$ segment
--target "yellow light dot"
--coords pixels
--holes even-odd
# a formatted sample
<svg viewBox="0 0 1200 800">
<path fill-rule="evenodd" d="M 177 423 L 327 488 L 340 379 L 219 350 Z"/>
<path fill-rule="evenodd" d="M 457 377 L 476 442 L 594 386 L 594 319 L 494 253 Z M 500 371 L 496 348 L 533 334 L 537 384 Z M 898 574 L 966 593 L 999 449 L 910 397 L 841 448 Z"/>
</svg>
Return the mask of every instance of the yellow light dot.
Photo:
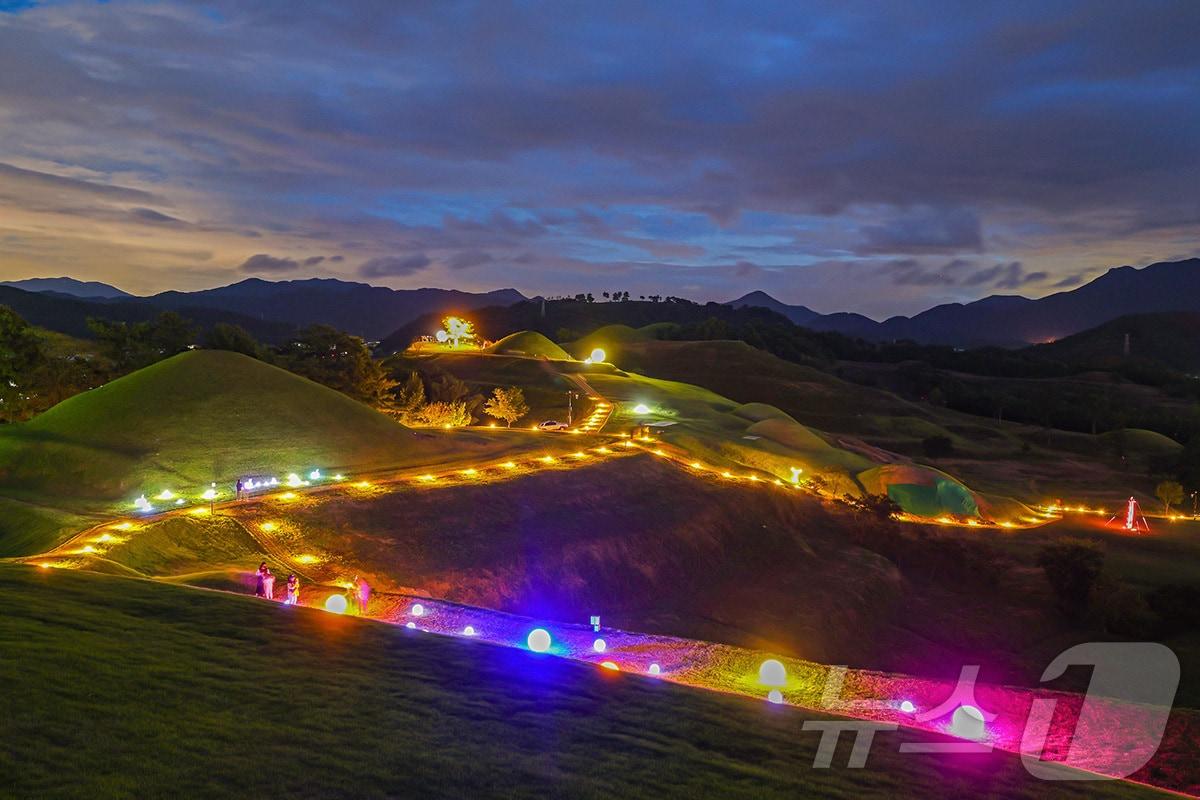
<svg viewBox="0 0 1200 800">
<path fill-rule="evenodd" d="M 576 452 L 571 455 L 577 459 L 582 459 L 586 457 L 586 453 L 579 451 Z"/>
<path fill-rule="evenodd" d="M 104 533 L 98 537 L 97 541 L 102 542 L 106 542 L 111 541 L 113 537 L 109 533 Z"/>
<path fill-rule="evenodd" d="M 132 529 L 133 527 L 132 523 L 128 522 L 123 522 L 112 526 L 114 529 L 124 531 Z"/>
<path fill-rule="evenodd" d="M 551 456 L 547 455 L 538 459 L 543 462 L 548 464 L 553 462 L 556 460 Z"/>
<path fill-rule="evenodd" d="M 96 548 L 91 545 L 86 545 L 82 548 L 82 552 L 87 553 L 92 553 L 96 552 Z"/>
<path fill-rule="evenodd" d="M 279 496 L 281 500 L 291 500 L 296 498 L 296 493 L 288 491 L 284 493 Z"/>
<path fill-rule="evenodd" d="M 474 476 L 478 474 L 477 470 L 473 468 L 470 468 L 462 470 L 462 474 L 468 476 Z"/>
<path fill-rule="evenodd" d="M 603 446 L 596 448 L 596 452 L 603 454 L 609 454 L 613 451 L 606 447 Z"/>
<path fill-rule="evenodd" d="M 425 482 L 431 482 L 436 480 L 435 476 L 431 474 L 424 474 L 419 476 L 419 480 Z"/>
<path fill-rule="evenodd" d="M 260 525 L 261 530 L 265 532 L 269 532 L 273 531 L 277 528 L 277 524 L 273 522 L 265 522 Z"/>
<path fill-rule="evenodd" d="M 298 563 L 307 564 L 312 564 L 320 562 L 322 559 L 318 556 L 310 554 L 302 554 L 296 556 L 295 559 Z"/>
<path fill-rule="evenodd" d="M 355 484 L 356 487 L 361 489 L 370 488 L 371 484 L 369 481 L 364 480 L 356 483 Z"/>
<path fill-rule="evenodd" d="M 733 476 L 729 471 L 725 471 L 723 472 L 722 473 L 722 477 L 727 478 L 733 478 Z"/>
</svg>

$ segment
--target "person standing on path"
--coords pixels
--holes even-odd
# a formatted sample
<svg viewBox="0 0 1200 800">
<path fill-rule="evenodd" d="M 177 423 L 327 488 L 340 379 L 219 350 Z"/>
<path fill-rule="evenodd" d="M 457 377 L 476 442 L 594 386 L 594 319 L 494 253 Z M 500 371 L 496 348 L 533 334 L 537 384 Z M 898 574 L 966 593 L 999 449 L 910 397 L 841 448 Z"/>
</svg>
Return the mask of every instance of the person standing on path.
<svg viewBox="0 0 1200 800">
<path fill-rule="evenodd" d="M 264 597 L 269 600 L 273 600 L 273 590 L 275 578 L 267 566 L 263 577 L 264 593 Z"/>
<path fill-rule="evenodd" d="M 364 579 L 356 576 L 354 581 L 355 585 L 360 614 L 365 616 L 367 612 L 371 590 L 370 587 Z"/>
</svg>

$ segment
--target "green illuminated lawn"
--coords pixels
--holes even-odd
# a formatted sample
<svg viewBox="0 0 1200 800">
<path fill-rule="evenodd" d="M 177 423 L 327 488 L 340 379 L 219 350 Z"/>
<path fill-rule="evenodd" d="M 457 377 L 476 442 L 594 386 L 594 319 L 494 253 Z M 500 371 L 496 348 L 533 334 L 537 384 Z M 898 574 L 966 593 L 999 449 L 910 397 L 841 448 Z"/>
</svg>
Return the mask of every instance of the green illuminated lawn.
<svg viewBox="0 0 1200 800">
<path fill-rule="evenodd" d="M 0 566 L 0 737 L 0 767 L 6 795 L 104 798 L 121 796 L 464 797 L 485 793 L 515 797 L 723 797 L 878 796 L 1149 797 L 1151 790 L 1120 784 L 1047 785 L 1028 777 L 1012 755 L 939 762 L 928 756 L 898 756 L 898 742 L 910 736 L 881 734 L 864 771 L 843 768 L 850 744 L 840 746 L 833 770 L 812 770 L 817 734 L 801 732 L 802 713 L 674 686 L 477 643 L 445 639 L 245 598 L 85 573 Z"/>
</svg>

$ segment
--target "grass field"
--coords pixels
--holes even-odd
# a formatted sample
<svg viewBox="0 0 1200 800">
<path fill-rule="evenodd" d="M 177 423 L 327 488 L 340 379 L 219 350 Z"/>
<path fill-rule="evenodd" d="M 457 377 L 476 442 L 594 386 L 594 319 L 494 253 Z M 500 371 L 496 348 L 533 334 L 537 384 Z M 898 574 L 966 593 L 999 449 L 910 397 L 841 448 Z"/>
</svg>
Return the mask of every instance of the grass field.
<svg viewBox="0 0 1200 800">
<path fill-rule="evenodd" d="M 426 635 L 306 609 L 289 609 L 246 598 L 90 574 L 0 565 L 0 675 L 6 687 L 0 702 L 0 762 L 6 792 L 15 796 L 67 797 L 270 795 L 297 798 L 422 796 L 605 797 L 722 796 L 728 797 L 873 796 L 1136 797 L 1162 796 L 1144 787 L 1117 783 L 1044 783 L 1027 776 L 1016 758 L 1005 754 L 948 758 L 897 754 L 900 741 L 929 740 L 929 735 L 879 733 L 865 769 L 845 769 L 849 740 L 841 742 L 832 769 L 812 769 L 819 734 L 802 731 L 803 712 L 688 689 L 508 649 Z"/>
</svg>

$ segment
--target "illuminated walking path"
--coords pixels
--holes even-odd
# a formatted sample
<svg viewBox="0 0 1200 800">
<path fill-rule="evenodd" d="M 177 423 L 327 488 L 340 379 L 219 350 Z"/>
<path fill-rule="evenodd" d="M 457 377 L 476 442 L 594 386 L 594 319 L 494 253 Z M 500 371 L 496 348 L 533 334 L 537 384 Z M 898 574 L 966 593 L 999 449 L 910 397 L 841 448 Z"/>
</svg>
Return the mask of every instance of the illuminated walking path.
<svg viewBox="0 0 1200 800">
<path fill-rule="evenodd" d="M 371 598 L 371 618 L 426 633 L 472 639 L 592 664 L 615 673 L 614 678 L 665 680 L 697 688 L 734 694 L 802 708 L 829 715 L 897 725 L 930 732 L 930 743 L 979 746 L 1060 761 L 1070 752 L 1071 767 L 1112 777 L 1114 765 L 1140 752 L 1148 758 L 1153 751 L 1156 708 L 1111 699 L 1090 707 L 1085 719 L 1080 716 L 1082 694 L 979 683 L 960 687 L 959 682 L 837 667 L 722 644 L 606 628 L 596 631 L 589 625 L 551 622 L 418 596 L 385 594 Z M 1200 792 L 1200 766 L 1194 759 L 1193 737 L 1200 715 L 1190 711 L 1173 712 L 1164 743 L 1149 765 L 1133 779 L 1193 795 Z M 1058 701 L 1044 740 L 1022 741 L 1035 699 Z M 974 706 L 986 720 L 983 737 L 974 737 L 961 723 L 963 705 Z M 313 588 L 306 602 L 319 605 L 342 594 Z M 763 666 L 769 659 L 779 663 L 778 675 L 770 674 L 777 665 Z"/>
</svg>

